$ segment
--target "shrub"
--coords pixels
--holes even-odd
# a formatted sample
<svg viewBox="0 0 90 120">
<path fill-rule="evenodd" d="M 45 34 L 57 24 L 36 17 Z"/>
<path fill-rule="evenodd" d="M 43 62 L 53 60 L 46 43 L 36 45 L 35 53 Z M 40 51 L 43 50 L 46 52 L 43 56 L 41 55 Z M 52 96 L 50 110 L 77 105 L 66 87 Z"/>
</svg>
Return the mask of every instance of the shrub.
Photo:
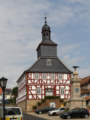
<svg viewBox="0 0 90 120">
<path fill-rule="evenodd" d="M 69 111 L 69 108 L 67 108 L 66 107 L 65 112 Z"/>
<path fill-rule="evenodd" d="M 33 109 L 37 109 L 37 106 L 33 106 Z"/>
<path fill-rule="evenodd" d="M 41 102 L 38 102 L 38 106 L 42 105 L 41 104 Z"/>
<path fill-rule="evenodd" d="M 64 99 L 61 99 L 58 101 L 63 102 L 64 102 Z"/>
<path fill-rule="evenodd" d="M 45 99 L 56 99 L 60 98 L 60 96 L 45 96 Z"/>
<path fill-rule="evenodd" d="M 64 106 L 66 106 L 66 102 L 64 102 Z"/>
<path fill-rule="evenodd" d="M 14 101 L 14 99 L 9 99 L 8 101 L 11 103 L 15 102 Z"/>
<path fill-rule="evenodd" d="M 42 99 L 41 101 L 43 104 L 46 100 L 47 99 Z"/>
</svg>

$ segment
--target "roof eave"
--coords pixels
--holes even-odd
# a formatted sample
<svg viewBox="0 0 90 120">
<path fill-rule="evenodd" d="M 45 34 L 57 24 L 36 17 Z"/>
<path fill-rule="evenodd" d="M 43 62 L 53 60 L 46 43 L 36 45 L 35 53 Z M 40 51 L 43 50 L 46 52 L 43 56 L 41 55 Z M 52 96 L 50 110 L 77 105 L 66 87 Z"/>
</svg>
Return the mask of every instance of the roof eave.
<svg viewBox="0 0 90 120">
<path fill-rule="evenodd" d="M 16 82 L 18 83 L 19 81 L 22 77 L 23 76 L 25 76 L 23 75 L 27 72 L 25 70 Z"/>
<path fill-rule="evenodd" d="M 50 46 L 57 46 L 57 44 L 42 44 L 40 43 L 37 48 L 36 51 L 38 50 L 41 45 Z"/>
</svg>

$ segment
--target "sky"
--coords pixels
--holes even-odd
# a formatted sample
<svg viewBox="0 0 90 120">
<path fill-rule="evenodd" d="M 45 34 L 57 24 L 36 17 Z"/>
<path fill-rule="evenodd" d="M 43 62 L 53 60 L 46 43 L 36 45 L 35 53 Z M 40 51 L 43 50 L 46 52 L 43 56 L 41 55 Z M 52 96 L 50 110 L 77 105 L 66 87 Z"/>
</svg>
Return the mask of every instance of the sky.
<svg viewBox="0 0 90 120">
<path fill-rule="evenodd" d="M 89 76 L 90 76 L 90 55 L 89 51 L 90 47 L 90 0 L 3 0 L 5 1 L 0 1 L 0 77 L 4 77 L 8 79 L 7 84 L 7 88 L 11 88 L 11 89 L 17 85 L 17 83 L 16 82 L 23 72 L 33 64 L 37 59 L 37 54 L 36 49 L 38 45 L 42 40 L 41 30 L 45 20 L 44 19 L 46 13 L 47 19 L 47 23 L 50 27 L 51 31 L 51 38 L 54 42 L 58 44 L 57 51 L 58 57 L 64 62 L 67 67 L 73 71 L 74 71 L 72 67 L 73 66 L 77 66 L 81 67 L 77 69 L 78 74 L 79 72 L 79 77 L 83 78 Z"/>
</svg>

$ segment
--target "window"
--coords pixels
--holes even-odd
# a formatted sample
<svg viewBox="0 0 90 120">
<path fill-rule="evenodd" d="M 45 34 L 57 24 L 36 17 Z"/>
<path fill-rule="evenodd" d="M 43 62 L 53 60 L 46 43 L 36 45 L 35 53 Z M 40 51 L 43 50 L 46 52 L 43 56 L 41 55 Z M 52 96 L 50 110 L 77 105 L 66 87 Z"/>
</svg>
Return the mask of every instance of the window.
<svg viewBox="0 0 90 120">
<path fill-rule="evenodd" d="M 65 110 L 65 108 L 61 108 L 60 110 Z"/>
<path fill-rule="evenodd" d="M 45 36 L 45 33 L 43 33 L 43 36 Z"/>
<path fill-rule="evenodd" d="M 46 33 L 46 36 L 48 36 L 48 33 Z"/>
<path fill-rule="evenodd" d="M 61 80 L 62 80 L 62 74 L 58 74 L 58 79 Z"/>
<path fill-rule="evenodd" d="M 42 75 L 42 79 L 46 79 L 46 73 L 43 73 Z"/>
<path fill-rule="evenodd" d="M 55 74 L 52 73 L 51 76 L 51 80 L 54 80 L 55 78 Z"/>
<path fill-rule="evenodd" d="M 64 92 L 64 88 L 62 88 L 64 87 L 60 88 L 60 92 L 63 96 Z"/>
<path fill-rule="evenodd" d="M 5 108 L 5 115 L 21 115 L 21 112 L 19 108 Z"/>
<path fill-rule="evenodd" d="M 46 61 L 46 65 L 49 66 L 51 66 L 51 59 L 47 59 Z"/>
<path fill-rule="evenodd" d="M 41 88 L 37 88 L 37 94 L 41 94 Z"/>
<path fill-rule="evenodd" d="M 54 90 L 52 89 L 46 89 L 46 92 L 52 92 Z"/>
<path fill-rule="evenodd" d="M 39 79 L 39 74 L 37 73 L 35 73 L 35 79 Z"/>
</svg>

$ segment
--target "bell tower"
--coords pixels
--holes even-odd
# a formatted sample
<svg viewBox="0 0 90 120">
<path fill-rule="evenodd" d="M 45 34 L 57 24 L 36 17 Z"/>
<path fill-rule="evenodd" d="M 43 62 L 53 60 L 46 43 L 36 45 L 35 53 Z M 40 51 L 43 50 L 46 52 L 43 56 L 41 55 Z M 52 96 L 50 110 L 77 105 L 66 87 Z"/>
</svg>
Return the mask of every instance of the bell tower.
<svg viewBox="0 0 90 120">
<path fill-rule="evenodd" d="M 42 33 L 41 31 L 42 35 L 42 40 L 40 44 L 38 45 L 37 50 L 37 58 L 42 57 L 57 57 L 57 44 L 52 41 L 51 38 L 51 34 L 50 36 L 51 33 L 50 28 L 47 24 L 46 15 L 45 17 L 45 23 L 42 28 Z"/>
</svg>

